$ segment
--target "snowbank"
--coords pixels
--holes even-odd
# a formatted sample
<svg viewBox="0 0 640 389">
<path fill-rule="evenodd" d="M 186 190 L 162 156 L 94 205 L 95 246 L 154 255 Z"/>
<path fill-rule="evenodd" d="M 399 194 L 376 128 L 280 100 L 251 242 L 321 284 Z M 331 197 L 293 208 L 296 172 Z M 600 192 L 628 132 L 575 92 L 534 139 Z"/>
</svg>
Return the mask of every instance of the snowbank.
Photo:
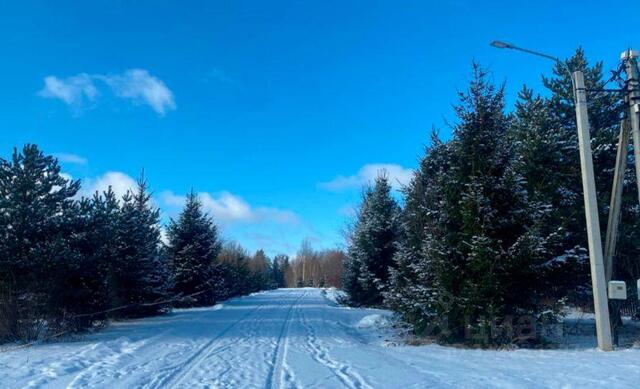
<svg viewBox="0 0 640 389">
<path fill-rule="evenodd" d="M 356 324 L 356 328 L 366 329 L 377 328 L 388 328 L 391 324 L 389 318 L 380 314 L 371 314 L 373 315 L 368 315 L 364 317 Z"/>
<path fill-rule="evenodd" d="M 340 305 L 342 300 L 343 301 L 346 297 L 346 293 L 333 287 L 329 288 L 326 288 L 322 289 L 322 294 L 330 301 L 337 305 Z"/>
<path fill-rule="evenodd" d="M 189 312 L 199 312 L 216 311 L 221 309 L 225 306 L 224 305 L 223 303 L 219 303 L 212 306 L 205 307 L 189 308 L 174 308 L 170 311 L 174 313 Z"/>
</svg>

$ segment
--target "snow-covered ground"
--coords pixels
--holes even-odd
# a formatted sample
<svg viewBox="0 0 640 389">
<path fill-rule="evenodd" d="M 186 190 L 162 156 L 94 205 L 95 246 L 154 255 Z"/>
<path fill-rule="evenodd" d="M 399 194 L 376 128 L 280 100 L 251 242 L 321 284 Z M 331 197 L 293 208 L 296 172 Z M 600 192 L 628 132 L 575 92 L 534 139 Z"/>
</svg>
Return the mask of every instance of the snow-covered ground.
<svg viewBox="0 0 640 389">
<path fill-rule="evenodd" d="M 216 387 L 227 388 L 506 388 L 638 388 L 640 384 L 640 349 L 627 349 L 606 353 L 590 348 L 574 350 L 531 350 L 501 351 L 469 350 L 436 346 L 388 346 L 391 329 L 383 329 L 390 316 L 388 311 L 340 307 L 333 300 L 335 292 L 309 288 L 305 289 L 282 289 L 231 300 L 211 308 L 180 310 L 169 315 L 115 324 L 101 332 L 71 341 L 40 345 L 20 350 L 0 352 L 0 388 L 42 387 L 67 388 L 95 387 L 106 388 Z"/>
</svg>

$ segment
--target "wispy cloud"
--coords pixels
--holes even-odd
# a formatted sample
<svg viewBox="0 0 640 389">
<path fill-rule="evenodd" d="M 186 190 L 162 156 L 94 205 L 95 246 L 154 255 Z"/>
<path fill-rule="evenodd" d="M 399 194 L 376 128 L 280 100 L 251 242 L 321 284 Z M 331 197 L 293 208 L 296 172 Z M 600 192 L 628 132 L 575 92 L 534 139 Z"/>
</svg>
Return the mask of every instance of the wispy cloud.
<svg viewBox="0 0 640 389">
<path fill-rule="evenodd" d="M 167 87 L 163 81 L 158 78 L 151 75 L 147 70 L 141 69 L 130 69 L 120 75 L 106 76 L 101 76 L 105 83 L 111 87 L 115 95 L 124 99 L 128 99 L 138 104 L 145 104 L 149 106 L 160 115 L 164 115 L 167 110 L 174 110 L 176 107 L 172 91 Z"/>
<path fill-rule="evenodd" d="M 86 158 L 79 156 L 75 154 L 67 153 L 57 153 L 52 155 L 59 161 L 65 163 L 81 165 L 86 165 L 88 161 L 87 160 Z"/>
<path fill-rule="evenodd" d="M 118 98 L 131 101 L 135 104 L 147 105 L 160 115 L 163 116 L 167 111 L 177 109 L 173 93 L 162 80 L 152 75 L 146 69 L 130 69 L 120 74 L 93 74 L 83 73 L 65 78 L 61 78 L 51 75 L 44 78 L 44 88 L 37 93 L 40 97 L 60 99 L 72 108 L 77 110 L 83 107 L 85 103 L 94 101 L 101 93 L 101 89 L 105 88 L 111 91 Z"/>
<path fill-rule="evenodd" d="M 75 107 L 81 106 L 85 100 L 92 101 L 100 94 L 94 83 L 91 75 L 84 73 L 65 78 L 59 78 L 55 76 L 45 76 L 43 89 L 38 92 L 39 96 L 47 98 L 56 98 L 62 100 L 68 105 Z"/>
<path fill-rule="evenodd" d="M 228 192 L 222 192 L 215 196 L 209 193 L 203 192 L 198 194 L 204 209 L 214 217 L 218 221 L 225 224 L 238 223 L 274 222 L 281 224 L 295 224 L 299 222 L 299 218 L 294 212 L 277 208 L 269 207 L 253 207 L 240 197 Z M 165 204 L 174 207 L 182 207 L 186 199 L 186 196 L 178 195 L 170 191 L 165 191 L 160 194 L 161 201 Z"/>
<path fill-rule="evenodd" d="M 348 189 L 359 188 L 363 186 L 371 184 L 379 174 L 386 173 L 392 187 L 397 190 L 401 188 L 409 183 L 413 175 L 412 169 L 405 168 L 397 164 L 366 164 L 356 174 L 348 176 L 339 176 L 330 181 L 319 183 L 318 187 L 331 191 L 340 191 Z"/>
</svg>

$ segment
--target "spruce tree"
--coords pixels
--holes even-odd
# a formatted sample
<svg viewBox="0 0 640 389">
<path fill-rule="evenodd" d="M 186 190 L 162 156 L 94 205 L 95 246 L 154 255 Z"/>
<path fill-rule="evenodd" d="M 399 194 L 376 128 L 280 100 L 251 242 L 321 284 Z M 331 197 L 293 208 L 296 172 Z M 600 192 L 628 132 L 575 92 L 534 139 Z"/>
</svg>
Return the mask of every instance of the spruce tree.
<svg viewBox="0 0 640 389">
<path fill-rule="evenodd" d="M 283 254 L 279 254 L 274 257 L 273 262 L 273 272 L 276 285 L 277 288 L 281 288 L 286 287 L 286 275 L 289 270 L 289 257 Z"/>
<path fill-rule="evenodd" d="M 4 315 L 2 324 L 8 336 L 27 338 L 38 336 L 39 319 L 47 319 L 52 328 L 64 316 L 65 308 L 54 293 L 59 287 L 70 262 L 75 258 L 67 238 L 71 233 L 66 222 L 73 206 L 73 198 L 80 187 L 79 181 L 70 181 L 60 175 L 60 167 L 54 157 L 44 155 L 36 145 L 26 144 L 20 152 L 15 148 L 11 160 L 0 159 L 0 287 L 3 291 L 2 311 L 10 314 Z"/>
<path fill-rule="evenodd" d="M 516 112 L 517 118 L 514 135 L 520 139 L 519 148 L 526 170 L 525 174 L 531 196 L 548 210 L 548 219 L 544 225 L 547 230 L 554 233 L 553 243 L 549 248 L 549 257 L 544 276 L 547 281 L 549 298 L 566 299 L 571 304 L 583 305 L 592 303 L 580 169 L 571 80 L 561 66 L 555 66 L 552 77 L 543 77 L 543 82 L 552 95 L 547 98 L 536 97 L 526 87 L 520 94 Z M 583 71 L 586 87 L 591 90 L 587 99 L 589 114 L 596 186 L 602 232 L 606 231 L 607 215 L 609 211 L 610 195 L 620 122 L 625 105 L 619 95 L 592 91 L 609 87 L 604 79 L 602 62 L 591 66 L 587 60 L 582 49 L 578 49 L 574 55 L 566 61 L 570 69 Z M 640 275 L 640 234 L 639 223 L 640 209 L 637 205 L 636 179 L 633 169 L 629 168 L 625 174 L 625 189 L 623 193 L 617 250 L 614 260 L 613 278 L 633 283 Z M 611 304 L 610 308 L 615 326 L 622 324 L 618 304 Z M 629 152 L 628 167 L 634 166 L 634 156 Z"/>
<path fill-rule="evenodd" d="M 238 244 L 233 242 L 227 242 L 222 248 L 218 257 L 219 267 L 223 276 L 224 284 L 225 298 L 239 295 L 243 295 L 251 292 L 251 280 L 249 266 L 250 257 L 244 248 Z"/>
<path fill-rule="evenodd" d="M 142 174 L 135 191 L 129 191 L 123 196 L 118 223 L 118 259 L 114 267 L 114 275 L 113 280 L 116 291 L 112 304 L 116 306 L 132 305 L 131 308 L 121 311 L 124 316 L 138 316 L 156 313 L 161 309 L 162 305 L 146 306 L 142 304 L 154 303 L 166 297 L 169 280 L 169 274 L 166 259 L 162 256 L 159 223 L 159 210 L 151 204 L 151 196 L 148 192 L 146 182 Z"/>
<path fill-rule="evenodd" d="M 512 342 L 512 334 L 495 331 L 495 320 L 537 313 L 541 305 L 539 272 L 546 259 L 547 236 L 540 232 L 544 211 L 529 200 L 524 178 L 520 172 L 519 159 L 509 132 L 512 120 L 504 112 L 503 87 L 496 88 L 487 79 L 486 72 L 474 64 L 474 73 L 468 91 L 460 94 L 460 102 L 456 109 L 459 122 L 454 128 L 453 139 L 445 145 L 435 138 L 406 193 L 407 199 L 403 217 L 402 237 L 396 257 L 397 269 L 392 274 L 392 286 L 385 297 L 409 321 L 416 324 L 416 329 L 445 341 L 467 341 L 487 343 Z M 487 334 L 480 339 L 468 336 L 475 332 Z"/>
<path fill-rule="evenodd" d="M 555 298 L 562 298 L 568 295 L 571 302 L 590 302 L 590 297 L 586 292 L 590 290 L 590 283 L 583 199 L 576 125 L 571 80 L 563 67 L 555 65 L 552 77 L 543 77 L 543 84 L 551 93 L 549 98 L 541 98 L 525 87 L 521 92 L 516 107 L 516 122 L 513 128 L 513 136 L 517 141 L 518 152 L 522 159 L 522 169 L 531 198 L 547 211 L 544 227 L 546 232 L 553 235 L 545 277 L 549 282 L 549 296 Z M 599 208 L 601 212 L 601 229 L 605 231 L 616 152 L 617 139 L 623 105 L 618 95 L 590 92 L 588 100 L 588 105 Z M 565 62 L 574 71 L 579 70 L 584 73 L 586 87 L 591 90 L 606 88 L 602 62 L 590 67 L 583 50 L 579 48 L 574 55 Z M 627 189 L 623 202 L 623 234 L 630 232 L 626 226 L 635 219 L 636 211 L 631 187 L 635 187 L 635 177 L 628 173 Z M 638 244 L 632 243 L 632 247 L 626 246 L 618 263 L 624 263 L 638 251 Z M 632 236 L 620 237 L 621 244 L 634 241 Z"/>
<path fill-rule="evenodd" d="M 118 200 L 113 190 L 110 186 L 103 194 L 95 193 L 92 199 L 90 233 L 90 241 L 98 272 L 104 279 L 100 298 L 105 298 L 104 306 L 110 306 L 112 301 L 116 300 L 115 276 L 116 278 L 115 266 L 118 262 L 119 234 L 118 234 L 120 211 Z M 100 310 L 94 308 L 94 311 Z"/>
<path fill-rule="evenodd" d="M 446 320 L 448 331 L 445 336 L 451 340 L 470 340 L 464 330 L 478 330 L 488 335 L 480 341 L 491 343 L 509 342 L 514 339 L 499 337 L 493 330 L 492 321 L 513 315 L 517 316 L 535 314 L 540 304 L 538 271 L 545 260 L 547 237 L 539 233 L 542 211 L 529 201 L 524 178 L 520 172 L 517 155 L 508 131 L 512 121 L 504 114 L 504 87 L 495 88 L 487 79 L 486 73 L 478 66 L 474 64 L 474 75 L 467 93 L 460 93 L 460 103 L 455 109 L 460 122 L 455 126 L 447 175 L 443 179 L 441 210 L 435 234 L 430 238 L 427 253 L 435 262 L 436 311 L 439 318 Z"/>
<path fill-rule="evenodd" d="M 251 286 L 250 288 L 252 292 L 273 288 L 272 267 L 269 259 L 263 250 L 259 248 L 249 262 L 249 268 L 251 272 Z"/>
<path fill-rule="evenodd" d="M 216 297 L 220 292 L 219 275 L 215 266 L 221 245 L 218 236 L 217 228 L 212 218 L 203 212 L 201 203 L 196 194 L 192 191 L 188 196 L 183 210 L 177 220 L 171 220 L 168 230 L 169 245 L 168 250 L 174 286 L 173 291 L 177 294 L 188 295 L 200 292 L 207 291 L 188 300 L 181 301 L 179 305 L 188 306 L 209 305 L 214 303 Z"/>
<path fill-rule="evenodd" d="M 451 145 L 443 142 L 439 138 L 437 132 L 433 130 L 430 146 L 426 148 L 425 153 L 409 185 L 403 189 L 404 203 L 400 218 L 401 224 L 396 253 L 394 257 L 395 265 L 391 269 L 389 290 L 385 294 L 385 300 L 388 306 L 403 316 L 405 320 L 413 324 L 417 333 L 431 335 L 429 328 L 434 325 L 435 313 L 435 278 L 434 257 L 426 255 L 427 249 L 434 246 L 433 238 L 438 232 L 441 213 L 441 205 L 444 198 L 443 181 L 446 177 L 449 163 Z"/>
<path fill-rule="evenodd" d="M 343 288 L 349 295 L 350 301 L 355 305 L 376 305 L 382 302 L 382 294 L 388 286 L 389 272 L 390 267 L 394 266 L 393 257 L 396 250 L 395 244 L 400 231 L 399 218 L 399 207 L 391 193 L 391 187 L 385 174 L 377 177 L 374 186 L 366 190 L 354 225 L 349 237 L 348 248 L 348 253 L 343 280 Z"/>
</svg>

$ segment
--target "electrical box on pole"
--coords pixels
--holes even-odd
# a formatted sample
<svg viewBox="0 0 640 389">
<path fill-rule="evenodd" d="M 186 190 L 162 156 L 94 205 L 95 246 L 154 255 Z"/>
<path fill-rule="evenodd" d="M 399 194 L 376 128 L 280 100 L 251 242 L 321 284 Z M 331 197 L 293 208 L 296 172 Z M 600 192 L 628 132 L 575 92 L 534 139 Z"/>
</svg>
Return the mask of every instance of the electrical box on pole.
<svg viewBox="0 0 640 389">
<path fill-rule="evenodd" d="M 626 283 L 623 281 L 609 281 L 608 286 L 608 295 L 609 299 L 614 300 L 627 300 L 627 292 Z"/>
</svg>

